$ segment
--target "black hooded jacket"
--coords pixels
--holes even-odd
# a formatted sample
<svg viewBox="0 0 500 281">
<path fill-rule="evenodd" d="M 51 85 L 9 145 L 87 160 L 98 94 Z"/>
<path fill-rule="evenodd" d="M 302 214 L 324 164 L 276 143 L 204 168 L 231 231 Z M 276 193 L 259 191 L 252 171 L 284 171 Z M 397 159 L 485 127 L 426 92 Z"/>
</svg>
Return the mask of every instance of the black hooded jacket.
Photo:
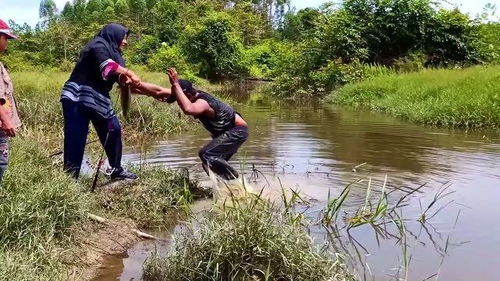
<svg viewBox="0 0 500 281">
<path fill-rule="evenodd" d="M 119 48 L 122 41 L 129 31 L 125 26 L 113 23 L 105 26 L 100 31 L 85 47 L 80 54 L 80 57 L 68 81 L 81 85 L 89 86 L 96 91 L 109 98 L 109 92 L 112 88 L 114 83 L 117 82 L 117 76 L 111 77 L 107 80 L 103 80 L 101 67 L 104 62 L 110 59 L 125 67 L 125 61 Z"/>
</svg>

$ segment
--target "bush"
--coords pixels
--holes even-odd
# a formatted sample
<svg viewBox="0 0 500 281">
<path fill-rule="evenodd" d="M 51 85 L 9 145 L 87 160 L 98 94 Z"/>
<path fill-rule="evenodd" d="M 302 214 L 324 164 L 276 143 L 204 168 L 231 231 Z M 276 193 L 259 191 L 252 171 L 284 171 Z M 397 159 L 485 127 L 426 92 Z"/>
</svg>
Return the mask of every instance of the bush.
<svg viewBox="0 0 500 281">
<path fill-rule="evenodd" d="M 211 12 L 197 23 L 187 26 L 182 39 L 182 50 L 190 62 L 194 64 L 200 63 L 200 75 L 209 79 L 218 79 L 235 77 L 245 72 L 242 66 L 242 55 L 243 47 L 241 39 L 235 31 L 235 25 L 231 17 L 226 12 Z"/>
<path fill-rule="evenodd" d="M 157 38 L 150 35 L 144 35 L 141 39 L 137 41 L 133 44 L 131 49 L 126 53 L 130 58 L 130 63 L 143 65 L 146 64 L 151 55 L 157 51 L 160 46 L 160 42 Z"/>
<path fill-rule="evenodd" d="M 431 20 L 428 26 L 423 50 L 427 56 L 427 65 L 442 65 L 444 66 L 456 64 L 472 64 L 480 62 L 482 58 L 480 51 L 479 38 L 479 32 L 478 28 L 467 15 L 461 13 L 458 9 L 450 10 L 441 9 Z"/>
<path fill-rule="evenodd" d="M 307 99 L 313 97 L 323 97 L 328 94 L 333 90 L 338 88 L 346 84 L 356 82 L 364 79 L 395 72 L 392 70 L 382 66 L 371 66 L 355 61 L 349 64 L 345 64 L 338 60 L 328 62 L 327 65 L 319 69 L 300 76 L 290 75 L 281 75 L 273 84 L 271 88 L 273 94 L 278 96 L 287 97 L 291 97 L 301 99 Z"/>
<path fill-rule="evenodd" d="M 500 23 L 490 23 L 486 24 L 481 24 L 479 27 L 480 33 L 481 51 L 484 56 L 485 61 L 497 64 L 500 63 Z"/>
<path fill-rule="evenodd" d="M 165 44 L 159 48 L 156 52 L 151 55 L 147 62 L 150 70 L 166 73 L 166 70 L 170 67 L 175 67 L 178 71 L 180 73 L 184 75 L 189 74 L 193 75 L 194 70 L 196 67 L 192 65 L 187 62 L 179 47 L 175 45 L 173 46 L 169 46 Z"/>
<path fill-rule="evenodd" d="M 293 44 L 272 40 L 266 40 L 259 44 L 249 48 L 244 51 L 244 64 L 249 70 L 250 75 L 254 77 L 276 77 L 286 70 L 290 61 L 294 60 L 295 52 L 295 48 Z"/>
<path fill-rule="evenodd" d="M 395 69 L 399 72 L 405 73 L 410 72 L 414 72 L 419 71 L 424 69 L 426 62 L 426 56 L 421 52 L 418 52 L 410 54 L 406 57 L 401 58 L 395 61 L 394 66 Z"/>
</svg>

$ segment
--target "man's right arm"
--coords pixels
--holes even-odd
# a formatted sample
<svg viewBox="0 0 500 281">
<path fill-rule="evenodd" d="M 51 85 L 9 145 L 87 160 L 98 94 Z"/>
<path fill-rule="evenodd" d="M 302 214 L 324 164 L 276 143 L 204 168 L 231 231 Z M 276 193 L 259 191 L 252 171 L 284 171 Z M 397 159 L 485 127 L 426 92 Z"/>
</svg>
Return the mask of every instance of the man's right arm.
<svg viewBox="0 0 500 281">
<path fill-rule="evenodd" d="M 170 96 L 171 94 L 171 90 L 151 83 L 141 82 L 138 86 L 132 87 L 132 92 L 135 93 L 143 95 L 151 96 L 157 99 L 164 99 Z"/>
</svg>

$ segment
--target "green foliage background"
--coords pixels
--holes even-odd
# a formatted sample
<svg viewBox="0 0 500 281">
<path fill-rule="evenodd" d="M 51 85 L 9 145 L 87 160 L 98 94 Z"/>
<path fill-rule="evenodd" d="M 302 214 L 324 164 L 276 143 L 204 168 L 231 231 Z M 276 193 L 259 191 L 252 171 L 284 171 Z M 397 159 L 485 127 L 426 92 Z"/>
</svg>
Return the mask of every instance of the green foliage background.
<svg viewBox="0 0 500 281">
<path fill-rule="evenodd" d="M 130 46 L 125 55 L 129 64 L 145 67 L 149 70 L 164 72 L 167 67 L 175 66 L 187 77 L 194 80 L 198 77 L 211 80 L 218 80 L 251 77 L 272 78 L 277 80 L 273 93 L 282 96 L 308 98 L 312 96 L 322 96 L 347 83 L 362 80 L 374 74 L 368 69 L 384 67 L 392 71 L 405 72 L 438 67 L 465 67 L 478 64 L 495 63 L 500 60 L 499 23 L 485 21 L 487 14 L 476 20 L 456 9 L 445 9 L 436 2 L 427 0 L 347 0 L 339 4 L 325 4 L 319 8 L 309 8 L 296 11 L 287 0 L 73 0 L 58 12 L 53 0 L 42 0 L 40 4 L 40 22 L 35 28 L 10 23 L 23 40 L 14 41 L 6 56 L 0 58 L 13 70 L 35 70 L 53 68 L 65 71 L 71 70 L 83 45 L 107 22 L 120 22 L 131 29 Z"/>
</svg>

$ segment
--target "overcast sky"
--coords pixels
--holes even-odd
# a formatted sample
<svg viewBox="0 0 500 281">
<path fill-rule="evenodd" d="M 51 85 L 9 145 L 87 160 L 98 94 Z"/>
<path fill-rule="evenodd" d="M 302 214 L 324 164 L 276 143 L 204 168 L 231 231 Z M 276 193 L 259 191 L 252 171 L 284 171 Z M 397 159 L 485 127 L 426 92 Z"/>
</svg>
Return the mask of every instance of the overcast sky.
<svg viewBox="0 0 500 281">
<path fill-rule="evenodd" d="M 40 0 L 0 0 L 0 19 L 7 21 L 7 20 L 12 19 L 19 24 L 26 22 L 31 25 L 35 25 L 38 21 L 38 11 Z M 450 0 L 446 2 L 454 3 L 459 6 L 461 10 L 466 12 L 473 16 L 481 12 L 483 8 L 487 3 L 491 3 L 496 4 L 500 9 L 500 0 Z M 292 0 L 292 5 L 299 9 L 310 7 L 317 7 L 323 3 L 327 2 L 327 0 Z M 54 0 L 56 3 L 59 9 L 62 9 L 67 0 Z"/>
</svg>

